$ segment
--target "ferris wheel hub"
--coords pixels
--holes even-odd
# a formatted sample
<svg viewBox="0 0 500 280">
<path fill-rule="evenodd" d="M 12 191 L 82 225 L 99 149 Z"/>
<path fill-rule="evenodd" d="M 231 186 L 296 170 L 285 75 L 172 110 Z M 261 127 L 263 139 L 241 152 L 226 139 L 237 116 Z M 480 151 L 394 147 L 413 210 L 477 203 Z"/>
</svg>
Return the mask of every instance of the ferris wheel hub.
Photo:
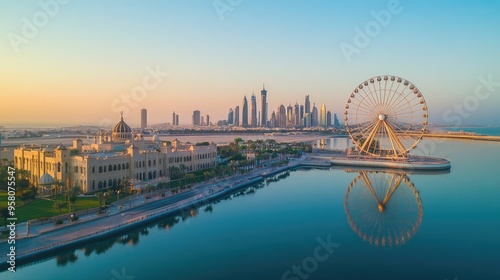
<svg viewBox="0 0 500 280">
<path fill-rule="evenodd" d="M 385 121 L 386 117 L 386 115 L 384 114 L 380 114 L 378 118 L 379 118 L 380 121 Z"/>
</svg>

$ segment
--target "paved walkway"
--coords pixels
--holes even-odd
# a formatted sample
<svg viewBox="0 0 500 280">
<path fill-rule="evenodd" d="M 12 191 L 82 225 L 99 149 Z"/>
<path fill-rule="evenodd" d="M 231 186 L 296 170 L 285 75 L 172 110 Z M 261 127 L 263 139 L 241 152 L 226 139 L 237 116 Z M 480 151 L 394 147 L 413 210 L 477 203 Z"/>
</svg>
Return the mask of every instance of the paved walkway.
<svg viewBox="0 0 500 280">
<path fill-rule="evenodd" d="M 235 175 L 221 180 L 211 181 L 196 185 L 192 188 L 174 195 L 165 190 L 165 197 L 160 191 L 156 197 L 146 199 L 144 195 L 139 195 L 116 202 L 106 210 L 109 212 L 98 216 L 95 214 L 81 215 L 78 221 L 74 222 L 67 226 L 56 226 L 51 223 L 31 227 L 29 233 L 25 223 L 17 225 L 16 253 L 17 259 L 42 252 L 79 241 L 94 238 L 103 234 L 112 232 L 141 221 L 150 219 L 191 205 L 200 206 L 211 198 L 230 191 L 235 188 L 261 180 L 263 174 L 269 174 L 276 171 L 283 171 L 301 164 L 305 160 L 304 156 L 299 160 L 294 160 L 287 166 L 279 168 L 273 167 L 255 169 L 243 175 Z M 5 265 L 10 245 L 3 241 L 0 245 L 0 263 Z"/>
</svg>

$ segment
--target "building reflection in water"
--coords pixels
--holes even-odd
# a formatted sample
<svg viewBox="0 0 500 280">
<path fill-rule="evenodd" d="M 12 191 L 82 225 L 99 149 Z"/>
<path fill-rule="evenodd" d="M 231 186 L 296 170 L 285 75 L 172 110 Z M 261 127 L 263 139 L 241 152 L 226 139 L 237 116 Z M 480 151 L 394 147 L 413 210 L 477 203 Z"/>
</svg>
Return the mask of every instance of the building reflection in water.
<svg viewBox="0 0 500 280">
<path fill-rule="evenodd" d="M 363 241 L 367 242 L 376 247 L 391 247 L 404 244 L 416 234 L 422 222 L 423 211 L 422 202 L 418 192 L 406 174 L 402 173 L 375 171 L 359 171 L 359 175 L 349 184 L 344 200 L 344 205 L 349 225 L 353 230 Z"/>
</svg>

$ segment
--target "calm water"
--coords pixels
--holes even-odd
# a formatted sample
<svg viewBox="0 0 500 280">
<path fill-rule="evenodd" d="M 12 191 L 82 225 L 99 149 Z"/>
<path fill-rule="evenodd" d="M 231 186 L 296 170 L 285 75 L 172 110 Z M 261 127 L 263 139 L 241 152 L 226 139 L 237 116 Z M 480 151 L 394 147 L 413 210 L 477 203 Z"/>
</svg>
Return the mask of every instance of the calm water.
<svg viewBox="0 0 500 280">
<path fill-rule="evenodd" d="M 129 233 L 124 235 L 63 253 L 59 256 L 19 268 L 16 274 L 0 273 L 0 279 L 256 279 L 500 279 L 500 253 L 500 188 L 497 180 L 500 155 L 500 143 L 453 141 L 444 142 L 423 142 L 421 153 L 447 154 L 452 162 L 451 173 L 434 175 L 363 172 L 347 172 L 343 170 L 303 170 L 288 172 L 279 180 L 251 188 L 220 201 Z"/>
</svg>

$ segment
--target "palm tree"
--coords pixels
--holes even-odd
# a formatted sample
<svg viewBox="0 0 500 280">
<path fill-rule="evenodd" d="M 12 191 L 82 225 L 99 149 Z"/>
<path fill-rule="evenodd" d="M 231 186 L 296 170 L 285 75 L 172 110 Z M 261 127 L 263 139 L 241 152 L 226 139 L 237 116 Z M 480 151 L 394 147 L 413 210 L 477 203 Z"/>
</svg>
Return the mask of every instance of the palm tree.
<svg viewBox="0 0 500 280">
<path fill-rule="evenodd" d="M 61 195 L 62 193 L 62 188 L 64 185 L 65 184 L 61 181 L 57 179 L 56 179 L 53 184 L 55 188 L 55 195 L 57 195 L 57 189 L 61 189 Z"/>
<path fill-rule="evenodd" d="M 97 197 L 99 206 L 99 210 L 98 213 L 100 214 L 102 211 L 103 206 L 104 208 L 106 196 L 104 192 L 100 191 L 102 192 L 98 192 L 94 195 Z"/>
<path fill-rule="evenodd" d="M 70 208 L 72 213 L 76 212 L 74 210 L 75 203 L 77 199 L 77 197 L 81 192 L 81 191 L 80 187 L 76 186 L 74 186 L 69 190 L 68 191 L 68 201 L 70 204 Z"/>
</svg>

